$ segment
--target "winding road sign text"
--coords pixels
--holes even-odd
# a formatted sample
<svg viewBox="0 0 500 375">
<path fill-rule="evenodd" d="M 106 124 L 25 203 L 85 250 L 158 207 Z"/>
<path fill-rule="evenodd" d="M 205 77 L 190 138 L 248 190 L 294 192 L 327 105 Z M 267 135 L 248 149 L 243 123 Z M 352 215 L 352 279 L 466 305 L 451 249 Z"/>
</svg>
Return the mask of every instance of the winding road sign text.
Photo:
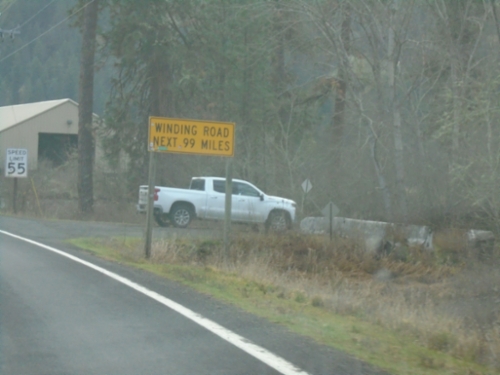
<svg viewBox="0 0 500 375">
<path fill-rule="evenodd" d="M 234 123 L 203 121 L 199 120 L 179 119 L 155 117 L 149 117 L 149 126 L 148 151 L 172 153 L 191 154 L 234 157 Z"/>
</svg>

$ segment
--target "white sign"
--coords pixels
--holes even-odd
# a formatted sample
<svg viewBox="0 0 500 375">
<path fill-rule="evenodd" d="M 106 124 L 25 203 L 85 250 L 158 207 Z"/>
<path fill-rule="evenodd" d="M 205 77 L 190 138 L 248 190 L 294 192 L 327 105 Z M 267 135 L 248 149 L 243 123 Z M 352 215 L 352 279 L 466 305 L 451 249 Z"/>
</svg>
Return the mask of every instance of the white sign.
<svg viewBox="0 0 500 375">
<path fill-rule="evenodd" d="M 28 153 L 27 149 L 15 149 L 11 148 L 6 150 L 5 175 L 7 177 L 27 177 L 28 163 Z"/>
<path fill-rule="evenodd" d="M 332 202 L 329 202 L 324 208 L 321 212 L 327 218 L 331 217 L 330 216 L 330 212 L 332 213 L 332 217 L 334 217 L 338 215 L 340 211 L 338 207 Z"/>
<path fill-rule="evenodd" d="M 302 185 L 303 191 L 307 194 L 312 188 L 311 180 L 307 179 L 302 183 L 301 187 Z"/>
</svg>

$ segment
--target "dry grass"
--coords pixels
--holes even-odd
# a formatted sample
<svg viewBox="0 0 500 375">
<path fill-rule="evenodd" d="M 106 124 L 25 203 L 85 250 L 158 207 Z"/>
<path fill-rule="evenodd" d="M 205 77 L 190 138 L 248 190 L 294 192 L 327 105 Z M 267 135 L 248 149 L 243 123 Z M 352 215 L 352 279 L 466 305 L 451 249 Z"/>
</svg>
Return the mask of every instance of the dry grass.
<svg viewBox="0 0 500 375">
<path fill-rule="evenodd" d="M 500 273 L 497 266 L 470 265 L 471 255 L 464 245 L 464 232 L 450 229 L 435 234 L 434 241 L 437 251 L 432 253 L 416 247 L 400 246 L 388 255 L 367 254 L 360 243 L 352 240 L 338 239 L 331 243 L 322 237 L 293 234 L 285 236 L 264 236 L 246 231 L 239 233 L 227 255 L 219 241 L 189 241 L 182 238 L 154 241 L 152 252 L 152 262 L 159 263 L 199 265 L 238 275 L 257 282 L 265 290 L 279 297 L 313 305 L 340 314 L 356 316 L 386 328 L 410 335 L 422 345 L 457 357 L 500 368 Z M 63 219 L 83 219 L 77 215 L 76 184 L 76 160 L 71 160 L 68 164 L 56 169 L 42 166 L 27 179 L 19 181 L 18 210 L 37 217 L 40 213 L 36 199 L 35 188 L 39 197 L 42 216 Z M 121 202 L 135 202 L 136 197 L 127 197 L 120 176 L 99 171 L 96 176 L 96 198 L 95 212 L 89 220 L 136 222 L 144 220 L 135 211 L 133 203 L 124 206 Z M 125 249 L 125 256 L 141 262 L 143 249 L 135 249 L 133 244 L 109 242 L 109 246 Z M 1 209 L 8 209 L 12 181 L 0 178 Z M 440 366 L 427 358 L 422 358 L 422 365 L 431 368 Z M 398 239 L 399 233 L 397 227 L 391 237 Z"/>
<path fill-rule="evenodd" d="M 162 240 L 153 244 L 152 261 L 157 263 L 188 264 L 210 267 L 255 281 L 281 298 L 286 298 L 329 310 L 338 314 L 353 315 L 384 327 L 413 337 L 422 345 L 432 349 L 448 353 L 456 357 L 500 368 L 500 315 L 490 316 L 487 321 L 474 319 L 474 314 L 468 317 L 466 308 L 458 314 L 455 305 L 471 302 L 473 307 L 478 307 L 471 298 L 498 292 L 500 277 L 493 266 L 487 273 L 470 267 L 465 270 L 454 262 L 448 266 L 432 253 L 416 248 L 405 248 L 403 258 L 401 251 L 381 257 L 364 253 L 353 241 L 339 239 L 331 243 L 320 237 L 295 234 L 284 236 L 266 236 L 241 234 L 234 242 L 226 255 L 220 242 L 211 240 L 194 242 L 181 239 Z M 482 276 L 476 282 L 470 281 L 474 274 Z"/>
</svg>

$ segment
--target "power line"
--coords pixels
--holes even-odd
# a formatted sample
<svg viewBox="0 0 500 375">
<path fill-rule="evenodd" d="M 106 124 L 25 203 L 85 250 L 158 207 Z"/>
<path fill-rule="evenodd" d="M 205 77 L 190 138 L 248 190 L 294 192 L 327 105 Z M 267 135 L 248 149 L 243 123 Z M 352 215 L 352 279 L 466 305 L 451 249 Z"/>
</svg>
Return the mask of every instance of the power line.
<svg viewBox="0 0 500 375">
<path fill-rule="evenodd" d="M 84 9 L 90 4 L 94 2 L 96 0 L 92 0 L 88 2 L 83 6 L 76 11 L 59 22 L 47 30 L 19 48 L 1 59 L 0 58 L 0 63 L 1 63 L 15 54 L 19 52 L 33 43 L 42 37 L 74 16 L 80 12 Z"/>
<path fill-rule="evenodd" d="M 11 35 L 9 36 L 13 39 L 15 34 L 20 34 L 20 29 L 30 22 L 32 20 L 52 4 L 56 1 L 52 0 L 26 21 L 21 25 L 19 25 L 15 28 L 10 30 L 2 30 L 0 27 L 0 38 L 2 42 L 4 38 L 4 34 Z M 8 4 L 7 10 L 14 4 L 19 0 L 15 0 L 15 1 Z"/>
<path fill-rule="evenodd" d="M 6 12 L 11 6 L 15 4 L 18 0 L 14 0 L 14 1 L 7 4 L 5 9 L 1 11 L 3 12 L 2 13 Z"/>
<path fill-rule="evenodd" d="M 15 28 L 18 29 L 19 29 L 23 27 L 37 16 L 47 8 L 55 2 L 55 0 L 53 0 L 51 1 L 43 7 L 36 13 L 32 16 L 26 21 L 21 25 L 19 25 Z M 6 11 L 14 4 L 19 0 L 15 0 L 7 5 L 7 8 L 4 10 Z"/>
<path fill-rule="evenodd" d="M 51 1 L 51 2 L 47 4 L 42 8 L 35 14 L 22 24 L 20 27 L 21 29 L 24 26 L 33 19 L 39 14 L 53 3 L 56 1 L 54 0 Z"/>
</svg>

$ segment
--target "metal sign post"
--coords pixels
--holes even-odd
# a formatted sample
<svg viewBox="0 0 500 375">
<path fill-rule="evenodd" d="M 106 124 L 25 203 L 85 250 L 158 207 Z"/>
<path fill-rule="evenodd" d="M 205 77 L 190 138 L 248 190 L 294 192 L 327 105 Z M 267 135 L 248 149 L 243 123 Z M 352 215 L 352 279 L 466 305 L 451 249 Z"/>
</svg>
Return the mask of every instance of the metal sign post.
<svg viewBox="0 0 500 375">
<path fill-rule="evenodd" d="M 145 257 L 149 260 L 151 254 L 152 231 L 154 208 L 155 182 L 156 169 L 155 160 L 155 155 L 154 151 L 149 153 L 148 190 L 148 199 L 146 215 L 147 215 L 146 223 L 145 244 Z"/>
<path fill-rule="evenodd" d="M 305 202 L 308 192 L 312 189 L 312 185 L 311 181 L 307 178 L 302 184 L 301 187 L 302 185 L 303 192 L 301 206 L 301 215 L 304 216 L 304 206 Z"/>
<path fill-rule="evenodd" d="M 232 159 L 228 159 L 226 162 L 226 171 L 225 194 L 225 208 L 224 231 L 223 236 L 225 255 L 225 260 L 227 261 L 229 257 L 229 253 L 231 238 L 230 239 L 231 223 L 232 201 Z"/>
<path fill-rule="evenodd" d="M 333 218 L 332 205 L 329 205 L 329 233 L 330 241 L 332 241 L 333 234 L 333 230 L 332 226 Z"/>
<path fill-rule="evenodd" d="M 17 214 L 17 199 L 18 181 L 18 177 L 14 178 L 13 187 L 13 201 L 12 206 L 14 215 L 15 214 Z"/>
<path fill-rule="evenodd" d="M 333 237 L 333 218 L 338 215 L 340 211 L 338 207 L 332 202 L 331 201 L 323 208 L 322 212 L 323 216 L 329 218 L 329 233 L 330 241 L 332 241 Z"/>
</svg>

